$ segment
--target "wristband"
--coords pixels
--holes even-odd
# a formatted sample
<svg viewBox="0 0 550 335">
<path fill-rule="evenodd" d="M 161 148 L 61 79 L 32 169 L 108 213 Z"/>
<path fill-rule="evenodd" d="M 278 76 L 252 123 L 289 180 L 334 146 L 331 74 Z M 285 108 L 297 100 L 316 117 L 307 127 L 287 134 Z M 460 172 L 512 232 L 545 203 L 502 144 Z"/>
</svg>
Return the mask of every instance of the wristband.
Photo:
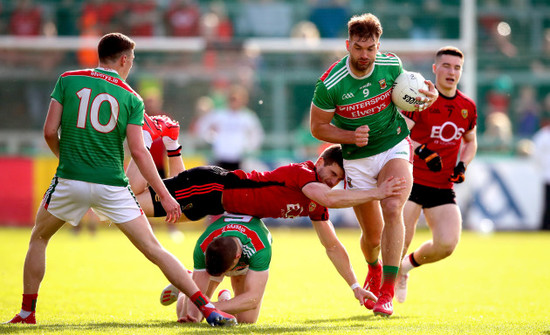
<svg viewBox="0 0 550 335">
<path fill-rule="evenodd" d="M 177 149 L 173 150 L 167 150 L 167 155 L 168 157 L 172 157 L 181 156 L 181 154 L 182 146 L 180 145 Z"/>
<path fill-rule="evenodd" d="M 356 290 L 354 289 L 359 288 L 361 287 L 357 282 L 353 284 L 349 287 L 353 290 Z"/>
</svg>

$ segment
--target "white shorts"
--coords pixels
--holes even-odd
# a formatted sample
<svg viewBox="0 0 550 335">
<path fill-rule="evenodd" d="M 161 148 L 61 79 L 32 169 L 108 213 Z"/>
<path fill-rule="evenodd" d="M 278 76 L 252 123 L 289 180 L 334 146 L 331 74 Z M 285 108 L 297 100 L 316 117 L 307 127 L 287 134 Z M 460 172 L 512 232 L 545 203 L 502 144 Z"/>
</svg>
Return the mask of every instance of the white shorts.
<svg viewBox="0 0 550 335">
<path fill-rule="evenodd" d="M 115 223 L 124 223 L 132 220 L 144 214 L 129 186 L 127 187 L 113 186 L 54 177 L 50 186 L 45 194 L 41 205 L 49 212 L 56 217 L 69 223 L 74 226 L 77 226 L 82 218 L 91 207 L 102 220 L 109 220 Z"/>
<path fill-rule="evenodd" d="M 378 176 L 382 168 L 392 159 L 403 159 L 412 164 L 412 158 L 411 154 L 412 150 L 411 142 L 409 136 L 388 150 L 373 156 L 359 159 L 347 160 L 344 159 L 345 179 L 345 189 L 372 189 L 377 187 Z"/>
</svg>

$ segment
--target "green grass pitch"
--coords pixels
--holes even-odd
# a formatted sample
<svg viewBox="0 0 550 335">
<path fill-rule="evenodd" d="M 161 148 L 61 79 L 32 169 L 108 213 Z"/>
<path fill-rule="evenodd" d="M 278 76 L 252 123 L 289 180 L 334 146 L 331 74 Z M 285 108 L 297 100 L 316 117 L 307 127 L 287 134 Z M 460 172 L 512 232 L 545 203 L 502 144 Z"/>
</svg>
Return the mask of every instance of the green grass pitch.
<svg viewBox="0 0 550 335">
<path fill-rule="evenodd" d="M 350 289 L 332 266 L 313 230 L 273 228 L 274 250 L 269 279 L 259 322 L 254 325 L 243 325 L 230 329 L 213 328 L 204 323 L 183 325 L 176 322 L 174 305 L 166 307 L 159 304 L 159 293 L 167 283 L 160 271 L 145 259 L 116 228 L 102 228 L 94 238 L 83 231 L 79 236 L 75 236 L 66 227 L 51 240 L 48 250 L 46 276 L 41 288 L 37 310 L 38 325 L 0 325 L 0 334 L 313 334 L 550 334 L 550 267 L 548 259 L 550 252 L 550 234 L 535 232 L 526 233 L 502 232 L 487 236 L 465 231 L 458 248 L 449 259 L 411 271 L 408 301 L 404 304 L 394 303 L 394 315 L 388 319 L 375 317 L 355 300 Z M 0 232 L 0 317 L 3 322 L 9 320 L 20 308 L 22 288 L 22 269 L 30 230 L 2 228 Z M 155 230 L 161 242 L 187 266 L 192 267 L 192 248 L 200 231 L 184 229 L 185 237 L 182 244 L 173 242 L 164 228 L 156 225 Z M 366 267 L 359 249 L 359 231 L 354 229 L 338 229 L 338 234 L 350 254 L 352 263 L 361 284 L 366 274 Z M 430 237 L 428 230 L 420 230 L 412 243 L 414 248 Z"/>
</svg>

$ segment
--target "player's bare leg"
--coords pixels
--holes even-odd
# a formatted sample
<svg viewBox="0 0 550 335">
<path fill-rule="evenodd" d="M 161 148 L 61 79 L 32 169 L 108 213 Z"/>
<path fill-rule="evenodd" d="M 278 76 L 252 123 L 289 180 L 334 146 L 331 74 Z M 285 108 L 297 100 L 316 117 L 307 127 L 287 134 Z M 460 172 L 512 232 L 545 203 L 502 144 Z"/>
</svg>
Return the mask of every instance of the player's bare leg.
<svg viewBox="0 0 550 335">
<path fill-rule="evenodd" d="M 393 314 L 393 306 L 392 302 L 394 294 L 395 283 L 400 265 L 404 242 L 404 236 L 405 232 L 403 218 L 403 208 L 412 188 L 412 166 L 407 160 L 401 159 L 390 159 L 382 169 L 378 177 L 379 182 L 384 180 L 391 176 L 398 177 L 405 177 L 406 189 L 398 196 L 389 197 L 380 201 L 381 206 L 384 219 L 384 228 L 382 233 L 381 248 L 382 257 L 384 261 L 383 274 L 383 280 L 378 301 L 373 308 L 374 315 L 389 316 Z"/>
<path fill-rule="evenodd" d="M 232 325 L 236 324 L 236 317 L 217 310 L 200 291 L 183 265 L 179 260 L 165 249 L 161 245 L 153 233 L 149 223 L 144 216 L 140 216 L 135 219 L 128 222 L 116 225 L 130 240 L 148 259 L 159 267 L 166 277 L 172 284 L 196 303 L 198 294 L 202 303 L 198 305 L 208 322 L 212 325 Z"/>
<path fill-rule="evenodd" d="M 31 234 L 28 251 L 25 258 L 23 280 L 23 301 L 21 311 L 11 320 L 6 323 L 23 323 L 36 324 L 35 311 L 37 297 L 40 286 L 45 274 L 46 260 L 46 248 L 51 237 L 66 223 L 54 216 L 41 206 L 38 211 L 36 217 L 36 222 Z"/>
<path fill-rule="evenodd" d="M 403 250 L 402 254 L 402 258 L 404 258 L 411 243 L 414 236 L 416 230 L 416 226 L 422 210 L 421 206 L 416 203 L 411 201 L 407 201 L 404 208 L 403 212 L 405 227 L 405 238 Z M 398 302 L 402 303 L 406 300 L 408 279 L 409 276 L 407 272 L 403 270 L 403 266 L 401 265 L 396 282 L 396 286 L 395 295 Z"/>
<path fill-rule="evenodd" d="M 461 214 L 458 206 L 454 204 L 447 204 L 424 210 L 427 223 L 432 233 L 432 240 L 424 243 L 414 252 L 415 258 L 420 265 L 436 262 L 445 258 L 452 254 L 459 242 L 461 233 L 462 221 Z"/>
<path fill-rule="evenodd" d="M 405 292 L 400 292 L 400 296 L 398 296 L 398 301 L 404 302 L 406 297 L 406 288 L 409 275 L 409 271 L 421 265 L 436 262 L 445 258 L 452 254 L 459 242 L 460 238 L 462 223 L 461 213 L 457 205 L 453 204 L 447 204 L 423 210 L 427 224 L 432 233 L 432 239 L 425 242 L 413 252 L 403 258 L 399 279 L 400 285 L 405 287 Z"/>
<path fill-rule="evenodd" d="M 384 224 L 380 207 L 379 201 L 372 201 L 353 208 L 361 228 L 361 234 L 360 243 L 363 254 L 368 264 L 368 273 L 364 283 L 363 287 L 378 297 L 380 291 L 382 272 L 382 267 L 380 259 L 379 261 L 380 251 L 381 237 Z M 365 307 L 371 310 L 374 306 L 374 302 L 370 300 L 366 300 Z"/>
</svg>

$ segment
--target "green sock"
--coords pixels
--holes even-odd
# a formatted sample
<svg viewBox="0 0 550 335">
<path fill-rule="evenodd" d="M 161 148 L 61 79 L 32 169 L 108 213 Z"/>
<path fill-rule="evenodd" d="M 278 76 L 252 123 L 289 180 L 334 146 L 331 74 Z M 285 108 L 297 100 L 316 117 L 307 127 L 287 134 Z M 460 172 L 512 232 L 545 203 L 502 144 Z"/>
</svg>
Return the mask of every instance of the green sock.
<svg viewBox="0 0 550 335">
<path fill-rule="evenodd" d="M 369 262 L 367 262 L 370 267 L 374 267 L 378 266 L 379 261 L 377 258 L 375 261 L 371 263 Z"/>
<path fill-rule="evenodd" d="M 383 267 L 383 285 L 389 285 L 394 286 L 395 281 L 400 267 L 385 265 Z"/>
</svg>

